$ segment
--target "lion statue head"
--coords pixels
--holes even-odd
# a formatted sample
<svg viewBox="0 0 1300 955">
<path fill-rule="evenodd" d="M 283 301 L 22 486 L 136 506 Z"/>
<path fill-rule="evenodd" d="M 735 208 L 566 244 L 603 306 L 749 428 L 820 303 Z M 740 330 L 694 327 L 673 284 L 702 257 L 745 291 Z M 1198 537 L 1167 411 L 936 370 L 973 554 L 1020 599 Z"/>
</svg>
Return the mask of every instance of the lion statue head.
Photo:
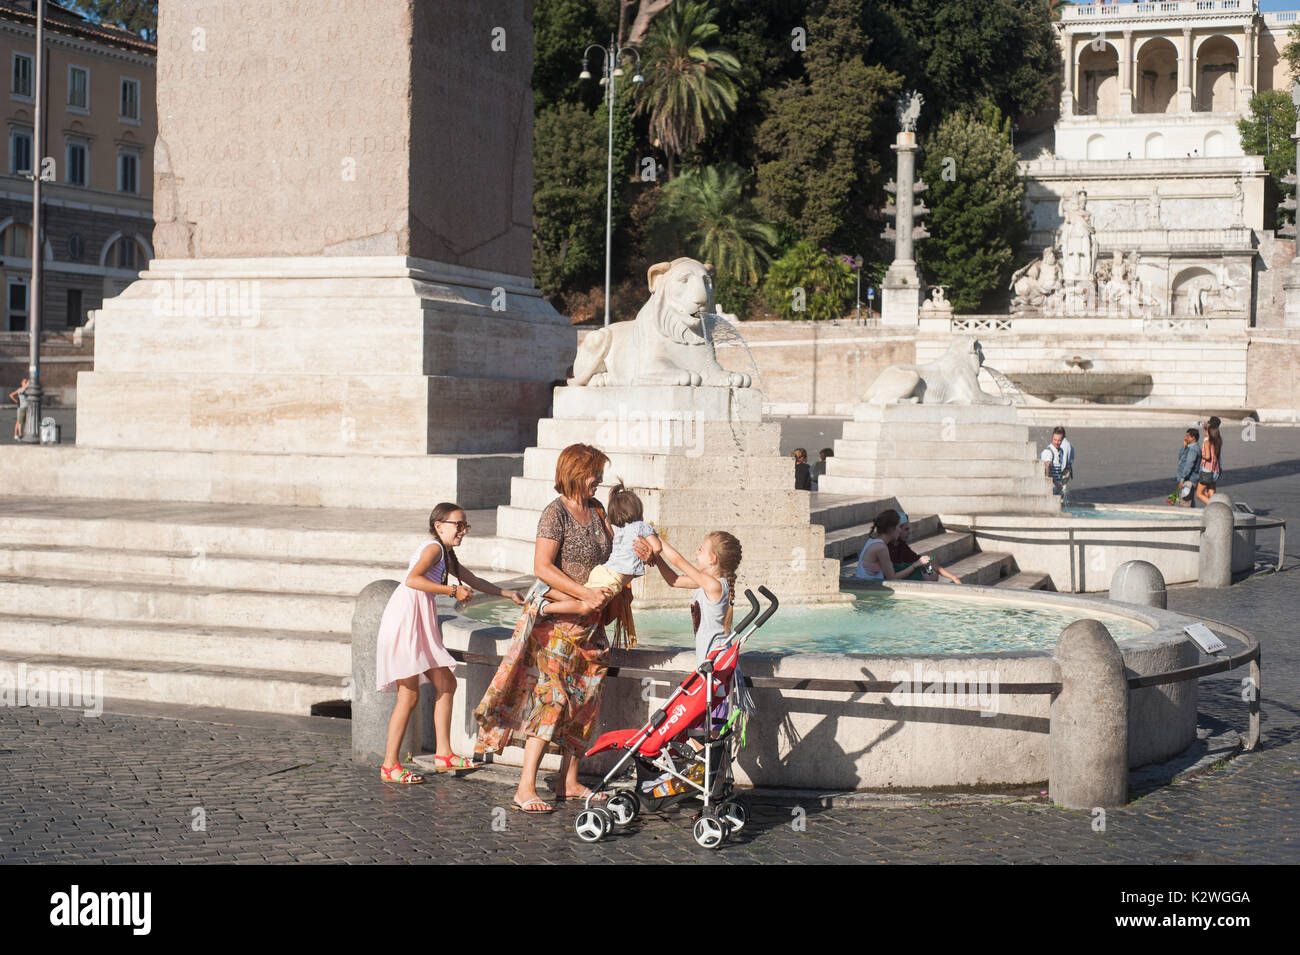
<svg viewBox="0 0 1300 955">
<path fill-rule="evenodd" d="M 651 296 L 638 314 L 639 319 L 649 318 L 662 336 L 676 343 L 697 344 L 705 341 L 704 326 L 705 316 L 712 313 L 715 308 L 713 283 L 714 269 L 691 258 L 682 257 L 669 262 L 653 264 L 648 271 L 648 284 Z"/>
</svg>

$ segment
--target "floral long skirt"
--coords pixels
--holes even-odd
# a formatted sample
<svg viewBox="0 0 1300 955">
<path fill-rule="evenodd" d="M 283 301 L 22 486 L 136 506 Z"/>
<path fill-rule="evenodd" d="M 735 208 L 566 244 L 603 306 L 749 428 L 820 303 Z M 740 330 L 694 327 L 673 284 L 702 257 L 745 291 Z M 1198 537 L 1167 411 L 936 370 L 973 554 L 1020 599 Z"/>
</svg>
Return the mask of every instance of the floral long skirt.
<svg viewBox="0 0 1300 955">
<path fill-rule="evenodd" d="M 478 751 L 499 752 L 509 745 L 523 746 L 530 735 L 547 740 L 547 751 L 580 756 L 586 751 L 599 710 L 610 650 L 602 626 L 594 630 L 580 618 L 540 616 L 532 603 L 523 611 L 512 636 L 512 641 L 495 676 L 474 714 L 479 726 Z"/>
</svg>

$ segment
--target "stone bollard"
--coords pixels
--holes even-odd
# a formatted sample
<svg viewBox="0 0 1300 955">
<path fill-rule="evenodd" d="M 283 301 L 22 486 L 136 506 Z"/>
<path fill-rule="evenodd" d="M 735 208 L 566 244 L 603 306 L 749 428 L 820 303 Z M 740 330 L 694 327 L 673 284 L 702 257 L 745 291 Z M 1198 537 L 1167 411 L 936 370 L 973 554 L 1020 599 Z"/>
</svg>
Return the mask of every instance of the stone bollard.
<svg viewBox="0 0 1300 955">
<path fill-rule="evenodd" d="M 1150 562 L 1138 560 L 1130 560 L 1120 565 L 1113 573 L 1109 595 L 1109 600 L 1167 609 L 1167 598 L 1166 583 L 1160 570 Z"/>
<path fill-rule="evenodd" d="M 1074 622 L 1061 633 L 1054 655 L 1064 687 L 1051 703 L 1048 769 L 1050 801 L 1067 808 L 1082 809 L 1122 807 L 1127 799 L 1129 697 L 1124 664 L 1120 651 L 1106 628 L 1098 621 L 1084 619 Z"/>
<path fill-rule="evenodd" d="M 1198 568 L 1198 586 L 1208 588 L 1221 588 L 1230 586 L 1232 581 L 1232 564 L 1234 537 L 1234 515 L 1229 505 L 1213 498 L 1204 511 L 1203 526 L 1200 541 Z"/>
<path fill-rule="evenodd" d="M 352 669 L 353 679 L 351 713 L 352 753 L 354 762 L 370 765 L 378 769 L 382 764 L 387 737 L 387 729 L 395 701 L 395 693 L 381 693 L 376 690 L 376 648 L 379 625 L 391 594 L 400 586 L 396 580 L 377 580 L 367 585 L 357 597 L 352 622 Z M 399 758 L 403 760 L 408 752 L 418 755 L 422 752 L 422 717 L 418 706 L 408 723 L 407 731 L 399 750 Z M 421 706 L 425 704 L 426 695 L 421 693 Z"/>
</svg>

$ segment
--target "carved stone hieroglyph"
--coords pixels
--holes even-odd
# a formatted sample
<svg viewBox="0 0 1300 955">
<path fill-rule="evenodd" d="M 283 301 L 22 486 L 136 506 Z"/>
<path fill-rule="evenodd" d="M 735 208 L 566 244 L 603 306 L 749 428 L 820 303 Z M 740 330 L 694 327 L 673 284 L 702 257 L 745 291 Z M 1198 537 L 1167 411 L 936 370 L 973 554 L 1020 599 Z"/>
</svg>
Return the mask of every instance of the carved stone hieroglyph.
<svg viewBox="0 0 1300 955">
<path fill-rule="evenodd" d="M 751 387 L 750 375 L 724 370 L 717 361 L 714 346 L 707 332 L 705 317 L 715 312 L 712 268 L 685 256 L 668 263 L 658 263 L 647 270 L 651 296 L 633 322 L 616 323 L 587 336 L 580 346 L 574 364 L 573 385 L 610 386 L 657 385 Z"/>
<path fill-rule="evenodd" d="M 863 398 L 866 403 L 880 405 L 897 402 L 931 404 L 979 404 L 1010 405 L 1012 399 L 984 393 L 978 383 L 978 373 L 985 359 L 979 342 L 969 337 L 955 339 L 944 355 L 934 362 L 924 365 L 897 365 L 886 368 L 877 378 Z"/>
</svg>

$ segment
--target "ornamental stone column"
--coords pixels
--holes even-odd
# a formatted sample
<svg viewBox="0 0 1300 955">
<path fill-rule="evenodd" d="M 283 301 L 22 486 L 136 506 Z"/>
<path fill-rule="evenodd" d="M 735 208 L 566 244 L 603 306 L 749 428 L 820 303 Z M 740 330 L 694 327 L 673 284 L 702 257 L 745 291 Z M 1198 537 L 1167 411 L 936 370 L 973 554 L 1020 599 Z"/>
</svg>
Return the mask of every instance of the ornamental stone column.
<svg viewBox="0 0 1300 955">
<path fill-rule="evenodd" d="M 1182 32 L 1182 41 L 1178 65 L 1180 81 L 1180 85 L 1177 92 L 1177 105 L 1179 113 L 1189 113 L 1193 111 L 1192 89 L 1193 59 L 1191 27 L 1183 27 Z"/>
<path fill-rule="evenodd" d="M 1073 77 L 1074 73 L 1074 36 L 1067 33 L 1064 39 L 1064 75 L 1061 102 L 1061 111 L 1062 117 L 1070 117 L 1074 115 Z"/>
<path fill-rule="evenodd" d="M 1120 94 L 1118 111 L 1120 115 L 1131 115 L 1133 111 L 1132 66 L 1132 30 L 1124 30 L 1122 34 L 1122 42 L 1120 48 Z"/>
</svg>

